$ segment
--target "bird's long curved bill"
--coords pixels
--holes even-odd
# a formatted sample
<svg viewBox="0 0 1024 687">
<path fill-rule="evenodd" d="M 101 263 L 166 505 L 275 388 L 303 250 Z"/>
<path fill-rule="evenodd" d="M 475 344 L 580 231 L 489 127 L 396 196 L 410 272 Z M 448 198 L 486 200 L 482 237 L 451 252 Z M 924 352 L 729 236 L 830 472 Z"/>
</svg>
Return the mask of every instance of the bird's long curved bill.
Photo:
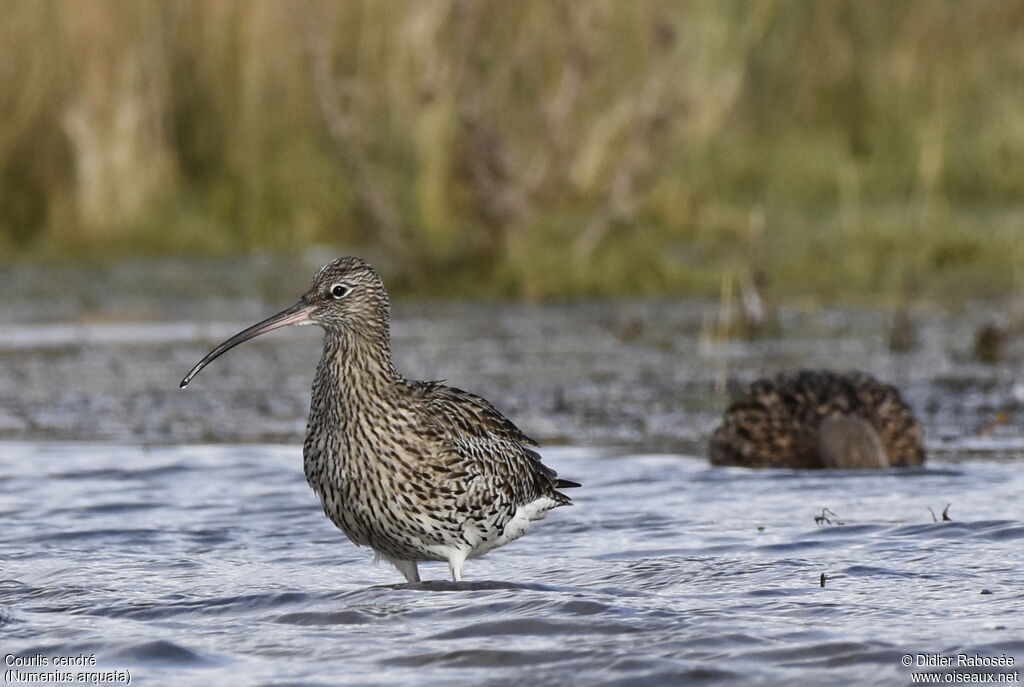
<svg viewBox="0 0 1024 687">
<path fill-rule="evenodd" d="M 234 335 L 219 345 L 202 358 L 180 382 L 180 388 L 184 389 L 189 383 L 202 369 L 219 356 L 236 346 L 255 337 L 288 325 L 309 323 L 314 307 L 302 300 L 292 306 Z"/>
</svg>

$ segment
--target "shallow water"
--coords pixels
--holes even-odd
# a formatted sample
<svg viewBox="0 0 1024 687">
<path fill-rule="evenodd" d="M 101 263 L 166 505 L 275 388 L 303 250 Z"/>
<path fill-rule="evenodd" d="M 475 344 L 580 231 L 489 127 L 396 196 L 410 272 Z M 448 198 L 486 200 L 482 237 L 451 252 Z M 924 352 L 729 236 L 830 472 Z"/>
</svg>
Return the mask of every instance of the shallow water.
<svg viewBox="0 0 1024 687">
<path fill-rule="evenodd" d="M 556 509 L 525 538 L 466 565 L 467 583 L 449 583 L 445 565 L 421 565 L 425 584 L 404 585 L 398 572 L 348 543 L 324 518 L 301 473 L 300 450 L 319 338 L 311 328 L 282 331 L 229 352 L 181 392 L 176 383 L 201 355 L 223 338 L 294 301 L 315 265 L 284 270 L 277 260 L 263 263 L 167 262 L 115 265 L 106 270 L 18 268 L 5 273 L 0 319 L 0 656 L 96 656 L 98 669 L 130 671 L 132 681 L 158 685 L 841 684 L 909 684 L 914 668 L 901 665 L 903 655 L 1005 654 L 1015 665 L 976 672 L 1018 671 L 1024 659 L 1024 440 L 1022 436 L 1024 340 L 1011 341 L 1000 365 L 980 365 L 968 355 L 974 330 L 999 308 L 915 311 L 921 345 L 911 353 L 891 354 L 886 345 L 891 314 L 881 311 L 800 307 L 781 310 L 782 336 L 756 341 L 713 342 L 715 304 L 666 300 L 541 305 L 398 303 L 394 309 L 394 351 L 398 370 L 416 379 L 440 379 L 481 394 L 545 444 L 545 462 L 586 486 L 574 491 L 575 507 Z M 764 374 L 798 366 L 864 369 L 900 386 L 924 423 L 930 459 L 922 470 L 849 473 L 735 470 L 705 465 L 705 441 L 733 390 Z"/>
<path fill-rule="evenodd" d="M 911 670 L 899 664 L 903 654 L 1004 654 L 1024 661 L 1024 525 L 1019 516 L 1024 477 L 1013 460 L 934 462 L 927 469 L 852 473 L 768 471 L 710 468 L 700 458 L 678 455 L 624 455 L 614 450 L 549 448 L 545 458 L 564 475 L 584 482 L 573 507 L 556 509 L 525 538 L 466 565 L 467 582 L 450 583 L 444 564 L 422 564 L 423 584 L 401 584 L 398 572 L 348 543 L 324 518 L 302 475 L 298 446 L 242 445 L 135 446 L 107 444 L 10 442 L 0 445 L 0 466 L 4 479 L 0 540 L 0 644 L 5 655 L 95 656 L 100 669 L 129 671 L 133 682 L 182 685 L 361 684 L 778 684 L 909 683 Z M 953 522 L 933 521 L 948 503 Z"/>
</svg>

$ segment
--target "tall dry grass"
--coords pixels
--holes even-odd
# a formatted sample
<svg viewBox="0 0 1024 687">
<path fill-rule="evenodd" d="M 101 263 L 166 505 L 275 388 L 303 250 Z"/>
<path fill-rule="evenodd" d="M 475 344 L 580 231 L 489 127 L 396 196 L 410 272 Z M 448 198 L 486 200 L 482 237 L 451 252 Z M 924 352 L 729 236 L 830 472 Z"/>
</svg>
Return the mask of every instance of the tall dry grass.
<svg viewBox="0 0 1024 687">
<path fill-rule="evenodd" d="M 322 242 L 385 253 L 398 273 L 419 287 L 447 290 L 474 288 L 533 296 L 716 288 L 722 270 L 764 271 L 779 288 L 857 291 L 915 289 L 951 281 L 969 288 L 1006 284 L 1024 259 L 1019 221 L 1024 168 L 1024 3 L 996 0 L 661 1 L 619 1 L 323 0 L 9 0 L 0 29 L 0 245 L 8 252 L 292 250 Z"/>
</svg>

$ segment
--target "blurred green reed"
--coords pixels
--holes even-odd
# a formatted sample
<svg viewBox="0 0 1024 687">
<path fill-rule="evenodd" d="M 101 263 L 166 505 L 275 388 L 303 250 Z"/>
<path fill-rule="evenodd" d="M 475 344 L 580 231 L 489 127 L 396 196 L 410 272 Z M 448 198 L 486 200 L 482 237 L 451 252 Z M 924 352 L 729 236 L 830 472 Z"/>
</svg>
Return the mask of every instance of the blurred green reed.
<svg viewBox="0 0 1024 687">
<path fill-rule="evenodd" d="M 4 259 L 139 254 L 222 254 L 249 251 L 296 251 L 315 244 L 384 256 L 401 288 L 451 295 L 571 296 L 718 291 L 723 272 L 758 272 L 778 292 L 829 297 L 984 295 L 1019 286 L 1024 258 L 1024 2 L 1005 0 L 734 0 L 682 1 L 264 0 L 6 0 L 0 19 L 0 245 Z"/>
</svg>

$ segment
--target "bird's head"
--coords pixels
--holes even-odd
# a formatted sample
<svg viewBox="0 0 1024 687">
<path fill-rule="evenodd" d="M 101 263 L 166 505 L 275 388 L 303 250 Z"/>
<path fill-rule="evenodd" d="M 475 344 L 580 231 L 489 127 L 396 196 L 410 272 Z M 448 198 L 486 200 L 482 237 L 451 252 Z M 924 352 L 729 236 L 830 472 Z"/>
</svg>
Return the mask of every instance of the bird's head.
<svg viewBox="0 0 1024 687">
<path fill-rule="evenodd" d="M 344 257 L 327 264 L 316 274 L 306 292 L 295 307 L 305 310 L 308 324 L 316 324 L 327 330 L 369 330 L 381 325 L 387 326 L 389 319 L 389 298 L 382 281 L 372 267 L 362 259 L 353 257 Z"/>
<path fill-rule="evenodd" d="M 382 281 L 370 265 L 360 258 L 343 257 L 325 265 L 314 277 L 308 289 L 296 303 L 282 311 L 234 335 L 216 347 L 194 366 L 179 384 L 183 389 L 198 372 L 215 359 L 232 348 L 252 338 L 289 325 L 318 325 L 331 334 L 355 336 L 387 343 L 389 327 L 389 299 Z"/>
</svg>

